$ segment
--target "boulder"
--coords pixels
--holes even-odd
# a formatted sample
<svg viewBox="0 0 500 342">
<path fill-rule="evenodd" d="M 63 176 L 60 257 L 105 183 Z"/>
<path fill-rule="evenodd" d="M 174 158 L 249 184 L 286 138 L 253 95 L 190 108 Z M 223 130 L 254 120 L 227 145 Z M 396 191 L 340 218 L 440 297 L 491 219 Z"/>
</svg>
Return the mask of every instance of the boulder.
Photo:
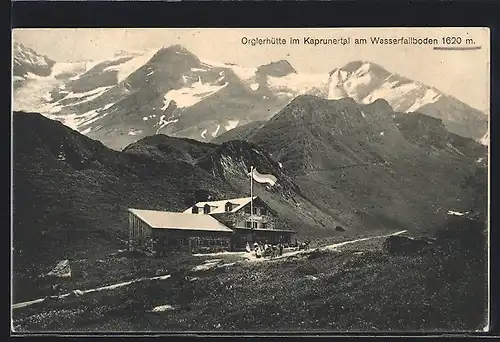
<svg viewBox="0 0 500 342">
<path fill-rule="evenodd" d="M 345 229 L 341 226 L 337 225 L 335 229 L 337 231 L 341 232 L 345 232 Z"/>
<path fill-rule="evenodd" d="M 61 260 L 63 261 L 59 261 L 56 265 L 46 276 L 50 277 L 63 278 L 70 278 L 71 276 L 71 269 L 70 265 L 69 260 Z"/>
</svg>

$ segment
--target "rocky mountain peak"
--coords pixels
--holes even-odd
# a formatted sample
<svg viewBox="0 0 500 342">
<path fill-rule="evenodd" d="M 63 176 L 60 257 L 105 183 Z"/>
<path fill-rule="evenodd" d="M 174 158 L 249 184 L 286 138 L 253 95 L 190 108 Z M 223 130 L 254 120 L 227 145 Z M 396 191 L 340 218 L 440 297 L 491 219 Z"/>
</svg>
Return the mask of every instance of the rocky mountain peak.
<svg viewBox="0 0 500 342">
<path fill-rule="evenodd" d="M 179 61 L 183 61 L 187 64 L 198 65 L 200 62 L 199 58 L 194 54 L 181 45 L 177 44 L 172 46 L 163 47 L 157 51 L 155 55 L 151 58 L 150 63 L 169 63 Z"/>
<path fill-rule="evenodd" d="M 297 72 L 290 63 L 286 60 L 279 60 L 279 61 L 268 63 L 270 64 L 263 65 L 259 67 L 257 73 L 263 75 L 275 77 L 283 77 L 293 73 L 297 73 Z"/>
<path fill-rule="evenodd" d="M 50 75 L 53 66 L 55 62 L 46 56 L 39 54 L 32 49 L 23 45 L 18 42 L 14 42 L 13 47 L 13 68 L 14 66 L 13 75 L 16 76 L 23 77 L 30 73 L 40 76 L 46 76 Z"/>
<path fill-rule="evenodd" d="M 350 62 L 338 69 L 334 69 L 330 74 L 332 74 L 337 71 L 343 71 L 350 75 L 353 74 L 357 74 L 361 75 L 369 73 L 378 77 L 383 77 L 383 78 L 387 77 L 391 75 L 391 73 L 381 66 L 375 63 L 369 61 L 363 60 L 358 60 L 356 61 Z"/>
</svg>

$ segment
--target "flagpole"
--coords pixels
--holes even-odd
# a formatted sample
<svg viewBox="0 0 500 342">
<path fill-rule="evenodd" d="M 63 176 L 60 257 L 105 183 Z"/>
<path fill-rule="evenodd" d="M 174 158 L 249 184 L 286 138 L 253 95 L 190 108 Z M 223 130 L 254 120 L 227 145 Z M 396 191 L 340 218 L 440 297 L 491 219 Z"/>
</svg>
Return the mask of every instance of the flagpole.
<svg viewBox="0 0 500 342">
<path fill-rule="evenodd" d="M 250 188 L 251 192 L 251 228 L 252 230 L 254 226 L 253 225 L 253 166 L 251 166 L 250 178 L 251 182 Z"/>
</svg>

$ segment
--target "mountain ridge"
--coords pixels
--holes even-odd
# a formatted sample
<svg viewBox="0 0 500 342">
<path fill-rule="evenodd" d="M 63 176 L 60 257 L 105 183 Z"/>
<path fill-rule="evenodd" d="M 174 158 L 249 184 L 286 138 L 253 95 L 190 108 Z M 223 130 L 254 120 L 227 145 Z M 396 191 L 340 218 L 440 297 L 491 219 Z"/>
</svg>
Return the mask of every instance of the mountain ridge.
<svg viewBox="0 0 500 342">
<path fill-rule="evenodd" d="M 269 155 L 250 143 L 238 141 L 230 142 L 221 146 L 187 139 L 158 135 L 144 138 L 130 145 L 122 152 L 109 149 L 99 141 L 93 140 L 69 128 L 57 121 L 49 119 L 37 113 L 16 112 L 14 118 L 14 149 L 13 172 L 15 181 L 13 188 L 14 194 L 13 209 L 15 274 L 24 279 L 29 279 L 31 274 L 40 274 L 39 269 L 57 261 L 61 258 L 75 260 L 92 256 L 97 257 L 122 247 L 128 236 L 127 221 L 127 209 L 132 207 L 168 211 L 183 211 L 194 203 L 208 198 L 219 199 L 247 196 L 249 191 L 249 180 L 247 173 L 250 164 L 262 170 L 274 173 L 278 178 L 278 184 L 271 190 L 260 184 L 254 184 L 254 193 L 263 198 L 280 214 L 278 219 L 281 224 L 296 230 L 299 234 L 325 235 L 334 234 L 335 221 L 312 204 L 302 195 L 299 187 L 286 175 Z M 38 256 L 35 262 L 32 257 L 33 252 Z M 301 207 L 301 212 L 296 210 L 298 203 Z"/>
<path fill-rule="evenodd" d="M 331 99 L 350 97 L 361 103 L 367 104 L 384 97 L 398 112 L 417 111 L 443 119 L 447 129 L 454 133 L 481 141 L 487 130 L 487 115 L 435 89 L 388 71 L 378 64 L 363 60 L 351 62 L 328 73 L 315 75 L 297 72 L 286 58 L 254 68 L 243 67 L 233 63 L 210 62 L 200 58 L 179 44 L 145 52 L 121 52 L 112 59 L 89 64 L 84 72 L 61 82 L 46 97 L 52 99 L 48 101 L 41 99 L 42 105 L 19 105 L 28 94 L 18 92 L 14 99 L 16 109 L 37 109 L 48 117 L 59 120 L 93 138 L 101 140 L 111 147 L 120 150 L 130 143 L 144 136 L 159 133 L 208 141 L 237 126 L 269 119 L 298 95 L 309 94 Z"/>
<path fill-rule="evenodd" d="M 327 100 L 310 96 L 302 96 L 295 99 L 278 114 L 249 136 L 248 140 L 267 150 L 290 173 L 297 184 L 305 191 L 305 195 L 315 199 L 314 204 L 334 217 L 343 217 L 351 223 L 360 222 L 371 225 L 366 219 L 379 220 L 381 225 L 410 226 L 418 230 L 430 226 L 446 217 L 447 207 L 458 207 L 465 212 L 475 208 L 486 216 L 485 187 L 466 188 L 470 177 L 481 177 L 480 183 L 484 185 L 487 178 L 486 148 L 473 140 L 460 137 L 448 132 L 440 120 L 421 114 L 403 114 L 394 112 L 385 99 L 366 105 L 359 105 L 353 99 Z M 431 123 L 419 130 L 418 118 L 431 118 Z M 437 188 L 433 185 L 447 178 L 452 177 Z M 382 194 L 375 195 L 375 188 Z"/>
</svg>

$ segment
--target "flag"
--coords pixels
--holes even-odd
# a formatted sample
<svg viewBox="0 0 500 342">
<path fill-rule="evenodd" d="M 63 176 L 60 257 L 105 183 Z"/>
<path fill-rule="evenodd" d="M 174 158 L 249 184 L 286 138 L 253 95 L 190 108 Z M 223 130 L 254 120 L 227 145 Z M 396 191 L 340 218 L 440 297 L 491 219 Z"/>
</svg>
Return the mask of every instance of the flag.
<svg viewBox="0 0 500 342">
<path fill-rule="evenodd" d="M 270 174 L 261 174 L 255 169 L 257 168 L 253 168 L 251 172 L 248 173 L 249 176 L 252 175 L 252 177 L 256 182 L 261 183 L 267 183 L 271 185 L 272 187 L 277 182 L 277 178 L 274 175 Z"/>
</svg>

